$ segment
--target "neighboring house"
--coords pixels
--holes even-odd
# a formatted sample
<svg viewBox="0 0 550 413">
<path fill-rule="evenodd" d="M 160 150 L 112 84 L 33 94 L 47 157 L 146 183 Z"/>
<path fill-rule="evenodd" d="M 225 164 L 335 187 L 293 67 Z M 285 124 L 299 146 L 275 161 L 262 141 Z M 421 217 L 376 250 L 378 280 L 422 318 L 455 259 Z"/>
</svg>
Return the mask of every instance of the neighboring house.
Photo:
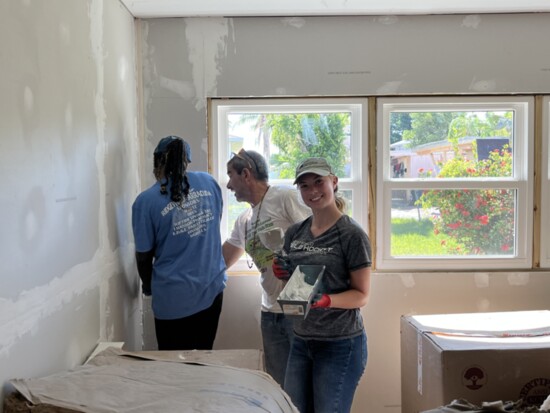
<svg viewBox="0 0 550 413">
<path fill-rule="evenodd" d="M 429 154 L 419 154 L 414 150 L 410 148 L 410 141 L 401 141 L 390 145 L 390 155 L 392 170 L 392 178 L 417 178 L 419 175 L 419 170 L 435 170 L 435 164 L 432 158 Z"/>
<path fill-rule="evenodd" d="M 452 143 L 447 140 L 442 140 L 410 148 L 410 141 L 401 141 L 390 145 L 392 169 L 394 177 L 411 178 L 415 178 L 419 176 L 419 170 L 427 171 L 432 170 L 436 176 L 439 170 L 438 166 L 445 163 L 456 156 Z M 475 156 L 474 145 L 477 149 L 477 160 L 488 159 L 490 152 L 496 149 L 502 149 L 504 145 L 510 144 L 510 139 L 507 137 L 465 137 L 458 140 L 458 148 L 461 154 L 465 159 L 474 160 Z"/>
<path fill-rule="evenodd" d="M 475 160 L 477 150 L 477 160 L 488 159 L 490 152 L 496 149 L 500 150 L 505 145 L 510 144 L 509 137 L 463 137 L 458 140 L 458 148 L 460 155 L 469 160 Z M 429 156 L 432 162 L 436 167 L 447 162 L 455 156 L 453 145 L 449 140 L 443 140 L 418 146 L 413 150 L 417 156 Z"/>
<path fill-rule="evenodd" d="M 417 178 L 422 174 L 429 174 L 432 176 L 437 176 L 440 166 L 455 157 L 455 152 L 452 143 L 448 140 L 442 140 L 421 145 L 414 148 L 410 148 L 410 141 L 400 141 L 390 145 L 390 155 L 393 178 Z M 477 160 L 488 159 L 490 152 L 496 149 L 502 149 L 504 145 L 510 144 L 510 139 L 507 137 L 466 137 L 458 139 L 458 148 L 460 155 L 469 160 L 474 160 L 476 151 L 477 151 Z M 401 203 L 412 204 L 415 200 L 415 194 L 410 191 L 397 191 L 395 202 Z"/>
</svg>

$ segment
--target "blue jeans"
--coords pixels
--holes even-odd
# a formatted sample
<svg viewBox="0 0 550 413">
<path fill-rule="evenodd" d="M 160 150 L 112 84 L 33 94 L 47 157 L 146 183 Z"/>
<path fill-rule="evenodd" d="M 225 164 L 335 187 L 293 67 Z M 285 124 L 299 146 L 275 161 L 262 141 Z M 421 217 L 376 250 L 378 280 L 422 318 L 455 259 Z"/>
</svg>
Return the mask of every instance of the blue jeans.
<svg viewBox="0 0 550 413">
<path fill-rule="evenodd" d="M 350 411 L 355 391 L 361 377 L 365 370 L 367 359 L 367 340 L 364 332 L 359 336 L 349 339 L 326 340 L 328 341 L 303 339 L 295 335 L 288 362 L 284 388 L 298 409 L 302 413 L 346 413 Z"/>
<path fill-rule="evenodd" d="M 266 372 L 271 375 L 276 382 L 282 387 L 284 382 L 286 367 L 292 341 L 294 335 L 293 330 L 293 322 L 281 313 L 276 313 L 261 311 L 261 328 Z"/>
</svg>

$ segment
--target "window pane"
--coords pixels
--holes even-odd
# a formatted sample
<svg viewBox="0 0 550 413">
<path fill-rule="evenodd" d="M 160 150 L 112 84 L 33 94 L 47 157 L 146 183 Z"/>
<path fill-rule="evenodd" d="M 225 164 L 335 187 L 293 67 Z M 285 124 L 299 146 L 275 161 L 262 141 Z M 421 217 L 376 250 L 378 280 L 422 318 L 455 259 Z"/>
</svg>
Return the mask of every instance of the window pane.
<svg viewBox="0 0 550 413">
<path fill-rule="evenodd" d="M 350 216 L 353 216 L 353 211 L 352 207 L 353 203 L 353 191 L 351 190 L 341 190 L 341 188 L 338 192 L 339 196 L 340 196 L 344 199 L 346 204 L 346 208 L 345 213 Z"/>
<path fill-rule="evenodd" d="M 514 121 L 514 111 L 486 112 L 488 111 L 454 112 L 391 112 L 390 117 L 390 170 L 392 179 L 411 178 L 463 178 L 508 177 L 512 176 L 512 156 Z"/>
<path fill-rule="evenodd" d="M 227 159 L 242 148 L 256 151 L 262 154 L 269 163 L 270 180 L 290 180 L 286 185 L 290 185 L 294 179 L 296 166 L 305 158 L 318 156 L 327 158 L 334 170 L 335 174 L 341 178 L 349 178 L 351 174 L 351 142 L 350 129 L 351 113 L 346 111 L 321 113 L 299 113 L 243 112 L 231 111 L 227 116 L 228 136 L 229 140 L 228 145 Z M 228 206 L 228 217 L 226 230 L 230 233 L 236 219 L 240 213 L 249 207 L 249 203 L 241 203 L 237 201 L 232 193 L 228 190 L 227 194 Z M 350 213 L 352 204 L 351 191 L 341 189 L 340 194 L 346 199 L 347 208 Z"/>
<path fill-rule="evenodd" d="M 307 157 L 323 157 L 327 159 L 339 178 L 339 194 L 346 199 L 346 212 L 355 214 L 354 219 L 361 225 L 367 222 L 366 198 L 362 195 L 366 187 L 362 185 L 368 174 L 367 160 L 368 100 L 361 98 L 323 98 L 285 99 L 212 99 L 209 107 L 212 111 L 209 115 L 209 126 L 212 132 L 212 172 L 223 189 L 228 184 L 227 161 L 242 148 L 256 151 L 264 156 L 269 166 L 269 180 L 271 184 L 292 186 L 297 165 Z M 238 202 L 231 191 L 223 190 L 224 212 L 222 219 L 222 238 L 229 237 L 239 214 L 250 206 L 248 202 Z M 245 260 L 239 260 L 234 269 L 246 271 Z"/>
<path fill-rule="evenodd" d="M 310 157 L 324 157 L 328 159 L 336 175 L 342 178 L 349 178 L 351 174 L 351 151 L 350 128 L 351 112 L 305 113 L 241 113 L 231 112 L 228 116 L 229 140 L 228 157 L 242 147 L 260 152 L 264 155 L 270 166 L 270 179 L 294 179 L 295 168 L 304 159 Z"/>
<path fill-rule="evenodd" d="M 227 230 L 229 235 L 233 229 L 234 223 L 240 214 L 250 207 L 249 203 L 243 202 L 238 202 L 234 195 L 231 191 L 227 190 L 227 196 L 228 226 Z"/>
<path fill-rule="evenodd" d="M 532 139 L 534 128 L 534 100 L 529 97 L 512 97 L 508 96 L 397 98 L 377 98 L 378 118 L 378 165 L 382 172 L 378 177 L 377 226 L 377 269 L 420 270 L 485 269 L 528 268 L 532 265 L 531 251 L 533 212 L 533 166 Z"/>
<path fill-rule="evenodd" d="M 391 197 L 398 201 L 392 202 L 391 217 L 391 255 L 395 257 L 414 256 L 438 257 L 447 256 L 514 256 L 516 251 L 514 243 L 516 207 L 516 190 L 502 189 L 484 189 L 480 190 L 412 190 L 406 191 L 394 190 Z M 405 191 L 405 198 L 415 200 L 411 202 L 399 202 Z"/>
</svg>

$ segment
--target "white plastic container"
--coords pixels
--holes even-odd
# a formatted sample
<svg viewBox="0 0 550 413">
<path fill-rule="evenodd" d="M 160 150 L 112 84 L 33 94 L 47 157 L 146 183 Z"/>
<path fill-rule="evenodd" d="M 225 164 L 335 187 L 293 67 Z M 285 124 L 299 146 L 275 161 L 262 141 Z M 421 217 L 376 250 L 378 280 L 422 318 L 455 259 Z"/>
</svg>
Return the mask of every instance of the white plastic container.
<svg viewBox="0 0 550 413">
<path fill-rule="evenodd" d="M 280 294 L 277 300 L 281 307 L 285 316 L 302 319 L 306 318 L 311 306 L 314 297 L 320 290 L 325 269 L 325 265 L 298 265 L 284 288 Z"/>
</svg>

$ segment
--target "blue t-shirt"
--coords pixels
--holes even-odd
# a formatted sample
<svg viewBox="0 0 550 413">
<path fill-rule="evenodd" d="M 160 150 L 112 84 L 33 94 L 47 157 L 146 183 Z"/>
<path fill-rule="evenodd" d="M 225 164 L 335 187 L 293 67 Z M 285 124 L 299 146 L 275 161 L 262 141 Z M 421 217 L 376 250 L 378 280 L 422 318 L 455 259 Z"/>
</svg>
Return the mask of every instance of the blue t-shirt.
<svg viewBox="0 0 550 413">
<path fill-rule="evenodd" d="M 158 182 L 137 197 L 132 208 L 132 222 L 137 253 L 154 250 L 154 259 L 151 289 L 152 293 L 152 307 L 155 318 L 162 319 L 173 319 L 186 317 L 208 308 L 216 297 L 225 287 L 227 279 L 222 251 L 220 227 L 223 203 L 220 187 L 211 175 L 203 172 L 187 172 L 190 190 L 188 197 L 179 203 L 171 201 L 169 192 L 170 184 L 167 185 L 168 194 L 161 194 Z"/>
</svg>

